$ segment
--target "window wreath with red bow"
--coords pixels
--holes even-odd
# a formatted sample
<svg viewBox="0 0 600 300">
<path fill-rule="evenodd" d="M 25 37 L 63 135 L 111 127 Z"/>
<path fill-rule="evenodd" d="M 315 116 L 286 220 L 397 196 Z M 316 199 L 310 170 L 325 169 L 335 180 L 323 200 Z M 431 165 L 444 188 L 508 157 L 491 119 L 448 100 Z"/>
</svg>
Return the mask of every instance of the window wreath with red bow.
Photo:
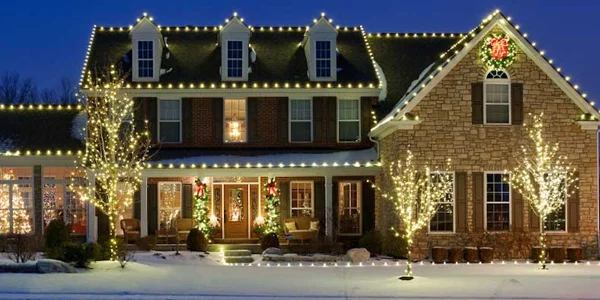
<svg viewBox="0 0 600 300">
<path fill-rule="evenodd" d="M 481 46 L 480 51 L 480 58 L 485 65 L 494 69 L 506 69 L 515 61 L 516 57 L 517 46 L 514 41 L 504 34 L 493 34 L 487 37 L 486 37 Z"/>
</svg>

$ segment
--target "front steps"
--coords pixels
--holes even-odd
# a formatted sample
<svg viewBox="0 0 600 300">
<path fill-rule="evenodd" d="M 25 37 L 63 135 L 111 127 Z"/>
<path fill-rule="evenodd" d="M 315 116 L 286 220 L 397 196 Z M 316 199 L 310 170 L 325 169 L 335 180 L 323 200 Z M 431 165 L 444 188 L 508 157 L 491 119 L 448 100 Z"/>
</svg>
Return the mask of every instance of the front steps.
<svg viewBox="0 0 600 300">
<path fill-rule="evenodd" d="M 223 261 L 227 263 L 251 263 L 254 261 L 252 257 L 252 253 L 250 250 L 244 249 L 238 249 L 234 250 L 223 250 Z"/>
</svg>

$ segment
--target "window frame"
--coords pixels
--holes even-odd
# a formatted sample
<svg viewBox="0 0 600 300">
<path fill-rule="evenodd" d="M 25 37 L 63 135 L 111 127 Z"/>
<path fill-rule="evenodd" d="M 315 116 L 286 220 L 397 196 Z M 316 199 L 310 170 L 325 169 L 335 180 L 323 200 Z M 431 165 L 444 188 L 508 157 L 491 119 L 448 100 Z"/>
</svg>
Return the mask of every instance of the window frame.
<svg viewBox="0 0 600 300">
<path fill-rule="evenodd" d="M 229 79 L 240 79 L 240 80 L 244 78 L 244 41 L 240 39 L 228 39 L 225 44 L 226 44 L 225 55 L 226 53 L 226 64 L 225 77 Z M 240 54 L 241 52 L 241 57 L 239 58 L 230 58 L 229 55 L 230 41 L 231 43 L 235 42 L 239 42 L 241 45 Z M 229 72 L 230 68 L 230 62 L 233 61 L 237 61 L 239 60 L 241 66 L 240 69 L 240 76 L 230 76 Z"/>
<path fill-rule="evenodd" d="M 512 125 L 512 110 L 511 87 L 511 81 L 509 73 L 504 70 L 495 70 L 490 70 L 485 73 L 483 84 L 483 124 L 486 125 L 501 126 Z M 497 85 L 506 85 L 508 88 L 508 104 L 492 103 L 487 103 L 487 88 L 488 84 Z M 508 123 L 491 123 L 487 121 L 487 105 L 498 106 L 508 106 Z M 495 71 L 500 71 L 506 74 L 507 78 L 487 78 L 490 73 Z"/>
<path fill-rule="evenodd" d="M 488 230 L 487 215 L 488 210 L 487 207 L 488 202 L 487 199 L 487 186 L 488 182 L 487 177 L 488 174 L 492 174 L 494 175 L 501 174 L 502 178 L 505 176 L 511 176 L 511 174 L 507 174 L 502 171 L 484 171 L 484 184 L 483 188 L 484 194 L 484 202 L 483 204 L 484 208 L 483 212 L 484 226 L 484 231 L 490 233 L 501 232 L 499 233 L 505 232 L 509 232 L 512 227 L 512 218 L 513 220 L 512 205 L 513 200 L 512 193 L 512 186 L 510 180 L 506 181 L 506 184 L 508 184 L 509 189 L 508 191 L 509 201 L 505 203 L 506 202 L 492 202 L 489 204 L 508 204 L 508 212 L 509 216 L 508 225 L 508 230 Z"/>
<path fill-rule="evenodd" d="M 289 99 L 288 102 L 288 139 L 289 143 L 312 143 L 314 140 L 313 116 L 314 112 L 313 101 L 312 99 Z M 292 101 L 308 101 L 310 104 L 310 120 L 292 120 Z M 310 141 L 296 141 L 292 140 L 292 126 L 291 126 L 293 122 L 299 123 L 303 123 L 310 122 Z"/>
<path fill-rule="evenodd" d="M 68 193 L 74 193 L 78 197 L 77 193 L 73 191 L 69 191 L 69 186 L 72 182 L 74 178 L 58 178 L 55 176 L 50 175 L 46 176 L 44 174 L 44 169 L 47 167 L 42 167 L 41 178 L 42 176 L 41 183 L 42 194 L 41 203 L 41 208 L 42 212 L 41 221 L 42 230 L 45 230 L 46 227 L 44 223 L 45 222 L 44 215 L 46 211 L 58 211 L 57 207 L 53 209 L 48 209 L 44 207 L 44 189 L 46 185 L 50 185 L 61 186 L 62 191 L 63 203 L 63 208 L 61 209 L 63 213 L 62 221 L 68 224 L 67 219 L 67 212 L 72 211 L 70 212 L 77 211 L 77 209 L 73 210 L 68 209 L 66 203 Z M 82 203 L 82 209 L 85 215 L 86 223 L 86 233 L 80 233 L 70 232 L 71 235 L 76 235 L 81 236 L 86 235 L 89 230 L 89 210 L 88 203 L 84 200 L 80 200 Z M 83 184 L 87 184 L 87 179 L 83 177 L 78 177 L 77 181 Z M 74 168 L 68 167 L 64 167 L 67 169 L 72 169 Z"/>
<path fill-rule="evenodd" d="M 339 97 L 336 101 L 336 119 L 337 143 L 360 143 L 362 139 L 362 135 L 361 130 L 362 132 L 361 107 L 361 103 L 360 99 L 339 99 Z M 358 139 L 355 141 L 340 141 L 340 122 L 358 122 Z M 340 101 L 357 101 L 357 120 L 340 120 Z"/>
<path fill-rule="evenodd" d="M 318 80 L 325 80 L 332 79 L 334 70 L 333 69 L 333 60 L 334 56 L 332 53 L 332 46 L 333 42 L 330 40 L 326 39 L 322 39 L 320 40 L 315 40 L 314 45 L 315 53 L 314 60 L 315 74 L 315 78 Z M 329 58 L 319 58 L 318 55 L 319 51 L 318 50 L 318 44 L 321 42 L 328 43 L 329 45 Z M 319 68 L 318 63 L 320 61 L 329 61 L 329 76 L 319 76 L 319 71 L 318 73 Z"/>
<path fill-rule="evenodd" d="M 310 183 L 311 191 L 311 218 L 314 218 L 315 214 L 315 208 L 314 206 L 315 202 L 315 198 L 314 191 L 315 193 L 314 185 L 314 181 L 306 180 L 297 180 L 293 181 L 290 181 L 290 192 L 289 197 L 290 217 L 293 218 L 293 210 L 297 210 L 301 211 L 306 209 L 302 208 L 294 208 L 293 205 L 293 184 L 305 184 Z"/>
<path fill-rule="evenodd" d="M 140 39 L 141 40 L 136 40 L 136 47 L 135 51 L 136 55 L 136 61 L 137 67 L 135 71 L 136 71 L 136 75 L 137 79 L 142 81 L 147 80 L 153 80 L 155 76 L 155 68 L 156 70 L 155 57 L 156 49 L 155 44 L 156 44 L 154 40 Z M 151 43 L 151 45 L 152 53 L 151 58 L 140 58 L 139 54 L 140 48 L 140 43 L 144 43 L 147 42 Z M 140 71 L 140 62 L 142 61 L 148 61 L 152 62 L 152 65 L 151 76 L 141 76 Z"/>
<path fill-rule="evenodd" d="M 231 98 L 223 98 L 223 108 L 222 113 L 223 123 L 222 127 L 223 133 L 223 143 L 226 144 L 241 144 L 248 143 L 249 132 L 248 131 L 248 100 L 247 98 L 239 97 L 235 97 Z M 246 128 L 245 129 L 245 136 L 243 141 L 236 142 L 234 141 L 227 141 L 227 133 L 226 129 L 227 125 L 226 110 L 226 106 L 225 104 L 227 100 L 243 100 L 244 102 L 244 110 L 245 114 L 244 123 Z"/>
<path fill-rule="evenodd" d="M 182 104 L 182 98 L 162 98 L 157 100 L 157 134 L 158 142 L 162 144 L 179 144 L 183 142 L 182 121 L 183 117 Z M 161 120 L 161 111 L 160 107 L 161 101 L 178 101 L 179 105 L 179 121 L 169 120 Z M 161 141 L 160 125 L 164 122 L 165 123 L 174 123 L 179 122 L 179 137 L 178 141 L 174 142 L 165 142 Z"/>
<path fill-rule="evenodd" d="M 453 225 L 452 224 L 453 231 L 431 231 L 431 222 L 433 218 L 437 212 L 437 210 L 429 221 L 428 224 L 428 234 L 437 235 L 441 235 L 456 234 L 456 171 L 435 171 L 433 172 L 429 172 L 429 176 L 437 174 L 451 174 L 453 183 L 452 192 L 452 211 L 453 221 L 452 219 Z M 445 201 L 440 203 L 446 203 Z M 431 177 L 428 179 L 431 180 Z"/>
<path fill-rule="evenodd" d="M 361 236 L 363 233 L 363 201 L 362 192 L 363 186 L 362 181 L 358 180 L 340 180 L 338 183 L 338 207 L 337 226 L 338 230 L 337 234 L 340 236 Z M 339 208 L 339 197 L 341 188 L 343 183 L 351 183 L 349 184 L 355 183 L 357 186 L 357 198 L 358 196 L 357 202 L 358 206 L 356 208 L 359 212 L 359 233 L 341 233 L 340 230 L 340 214 L 343 210 Z"/>
<path fill-rule="evenodd" d="M 161 209 L 162 211 L 161 206 L 162 202 L 161 197 L 161 185 L 168 184 L 175 184 L 179 186 L 179 190 L 180 194 L 179 201 L 180 205 L 178 214 L 175 219 L 180 218 L 182 218 L 183 200 L 183 186 L 182 182 L 176 181 L 160 181 L 158 182 L 157 183 L 157 211 L 158 229 L 160 229 L 161 217 L 160 219 Z M 173 210 L 177 208 L 172 208 L 168 210 Z"/>
</svg>

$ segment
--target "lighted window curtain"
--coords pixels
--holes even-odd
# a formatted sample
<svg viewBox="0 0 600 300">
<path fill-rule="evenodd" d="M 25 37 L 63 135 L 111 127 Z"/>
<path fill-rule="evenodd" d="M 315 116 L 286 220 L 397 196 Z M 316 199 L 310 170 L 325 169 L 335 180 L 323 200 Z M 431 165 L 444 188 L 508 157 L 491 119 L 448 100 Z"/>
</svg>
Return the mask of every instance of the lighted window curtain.
<svg viewBox="0 0 600 300">
<path fill-rule="evenodd" d="M 359 183 L 355 182 L 339 182 L 338 195 L 339 211 L 338 222 L 339 234 L 361 234 L 361 224 L 362 196 L 359 190 Z"/>
<path fill-rule="evenodd" d="M 311 142 L 311 134 L 312 130 L 311 126 L 312 116 L 312 100 L 291 100 L 290 128 L 291 134 L 291 142 Z"/>
<path fill-rule="evenodd" d="M 316 41 L 316 77 L 331 77 L 331 41 Z"/>
<path fill-rule="evenodd" d="M 246 99 L 225 99 L 224 111 L 225 119 L 225 142 L 246 142 L 247 140 Z"/>
<path fill-rule="evenodd" d="M 161 142 L 176 143 L 181 141 L 181 109 L 180 100 L 160 100 L 160 116 L 159 114 L 160 137 L 159 138 Z"/>
<path fill-rule="evenodd" d="M 138 77 L 143 78 L 153 77 L 153 71 L 154 67 L 153 62 L 153 41 L 138 41 Z"/>
<path fill-rule="evenodd" d="M 360 140 L 360 133 L 359 129 L 360 125 L 359 108 L 359 100 L 339 100 L 338 110 L 339 126 L 339 141 L 344 142 L 355 142 Z"/>
<path fill-rule="evenodd" d="M 440 178 L 440 176 L 444 176 L 449 175 L 453 183 L 452 186 L 452 190 L 448 193 L 442 199 L 438 199 L 439 204 L 438 209 L 430 221 L 430 232 L 454 232 L 454 207 L 455 203 L 454 194 L 454 181 L 455 179 L 453 174 L 432 174 L 432 181 L 437 182 Z"/>
<path fill-rule="evenodd" d="M 159 228 L 162 230 L 168 229 L 170 230 L 174 229 L 175 223 L 175 219 L 180 218 L 181 208 L 181 195 L 182 197 L 181 184 L 174 182 L 172 183 L 168 182 L 166 183 L 160 183 L 158 187 L 159 189 L 159 197 L 158 201 L 159 211 Z"/>
<path fill-rule="evenodd" d="M 496 123 L 503 124 L 509 122 L 509 84 L 486 84 L 486 97 L 485 101 L 486 109 L 486 123 Z"/>
<path fill-rule="evenodd" d="M 243 45 L 242 41 L 228 41 L 227 46 L 227 71 L 228 77 L 242 77 L 243 65 Z"/>
<path fill-rule="evenodd" d="M 486 229 L 489 231 L 505 231 L 509 230 L 510 224 L 510 189 L 508 179 L 504 180 L 503 178 L 503 174 L 499 173 L 486 174 Z"/>
<path fill-rule="evenodd" d="M 314 194 L 312 182 L 291 182 L 291 216 L 294 217 L 306 216 L 311 217 L 314 215 L 313 198 Z"/>
</svg>

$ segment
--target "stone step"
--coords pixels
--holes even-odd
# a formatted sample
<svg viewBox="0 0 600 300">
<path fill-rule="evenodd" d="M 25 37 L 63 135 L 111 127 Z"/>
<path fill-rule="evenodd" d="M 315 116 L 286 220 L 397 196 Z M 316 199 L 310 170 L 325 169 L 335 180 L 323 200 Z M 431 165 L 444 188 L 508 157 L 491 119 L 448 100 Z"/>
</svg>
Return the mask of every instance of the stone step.
<svg viewBox="0 0 600 300">
<path fill-rule="evenodd" d="M 224 250 L 223 253 L 225 257 L 240 257 L 251 256 L 252 252 L 250 250 L 244 249 L 237 249 L 235 250 Z"/>
<path fill-rule="evenodd" d="M 252 257 L 253 256 L 226 256 L 223 258 L 226 263 L 251 263 L 254 261 Z"/>
</svg>

